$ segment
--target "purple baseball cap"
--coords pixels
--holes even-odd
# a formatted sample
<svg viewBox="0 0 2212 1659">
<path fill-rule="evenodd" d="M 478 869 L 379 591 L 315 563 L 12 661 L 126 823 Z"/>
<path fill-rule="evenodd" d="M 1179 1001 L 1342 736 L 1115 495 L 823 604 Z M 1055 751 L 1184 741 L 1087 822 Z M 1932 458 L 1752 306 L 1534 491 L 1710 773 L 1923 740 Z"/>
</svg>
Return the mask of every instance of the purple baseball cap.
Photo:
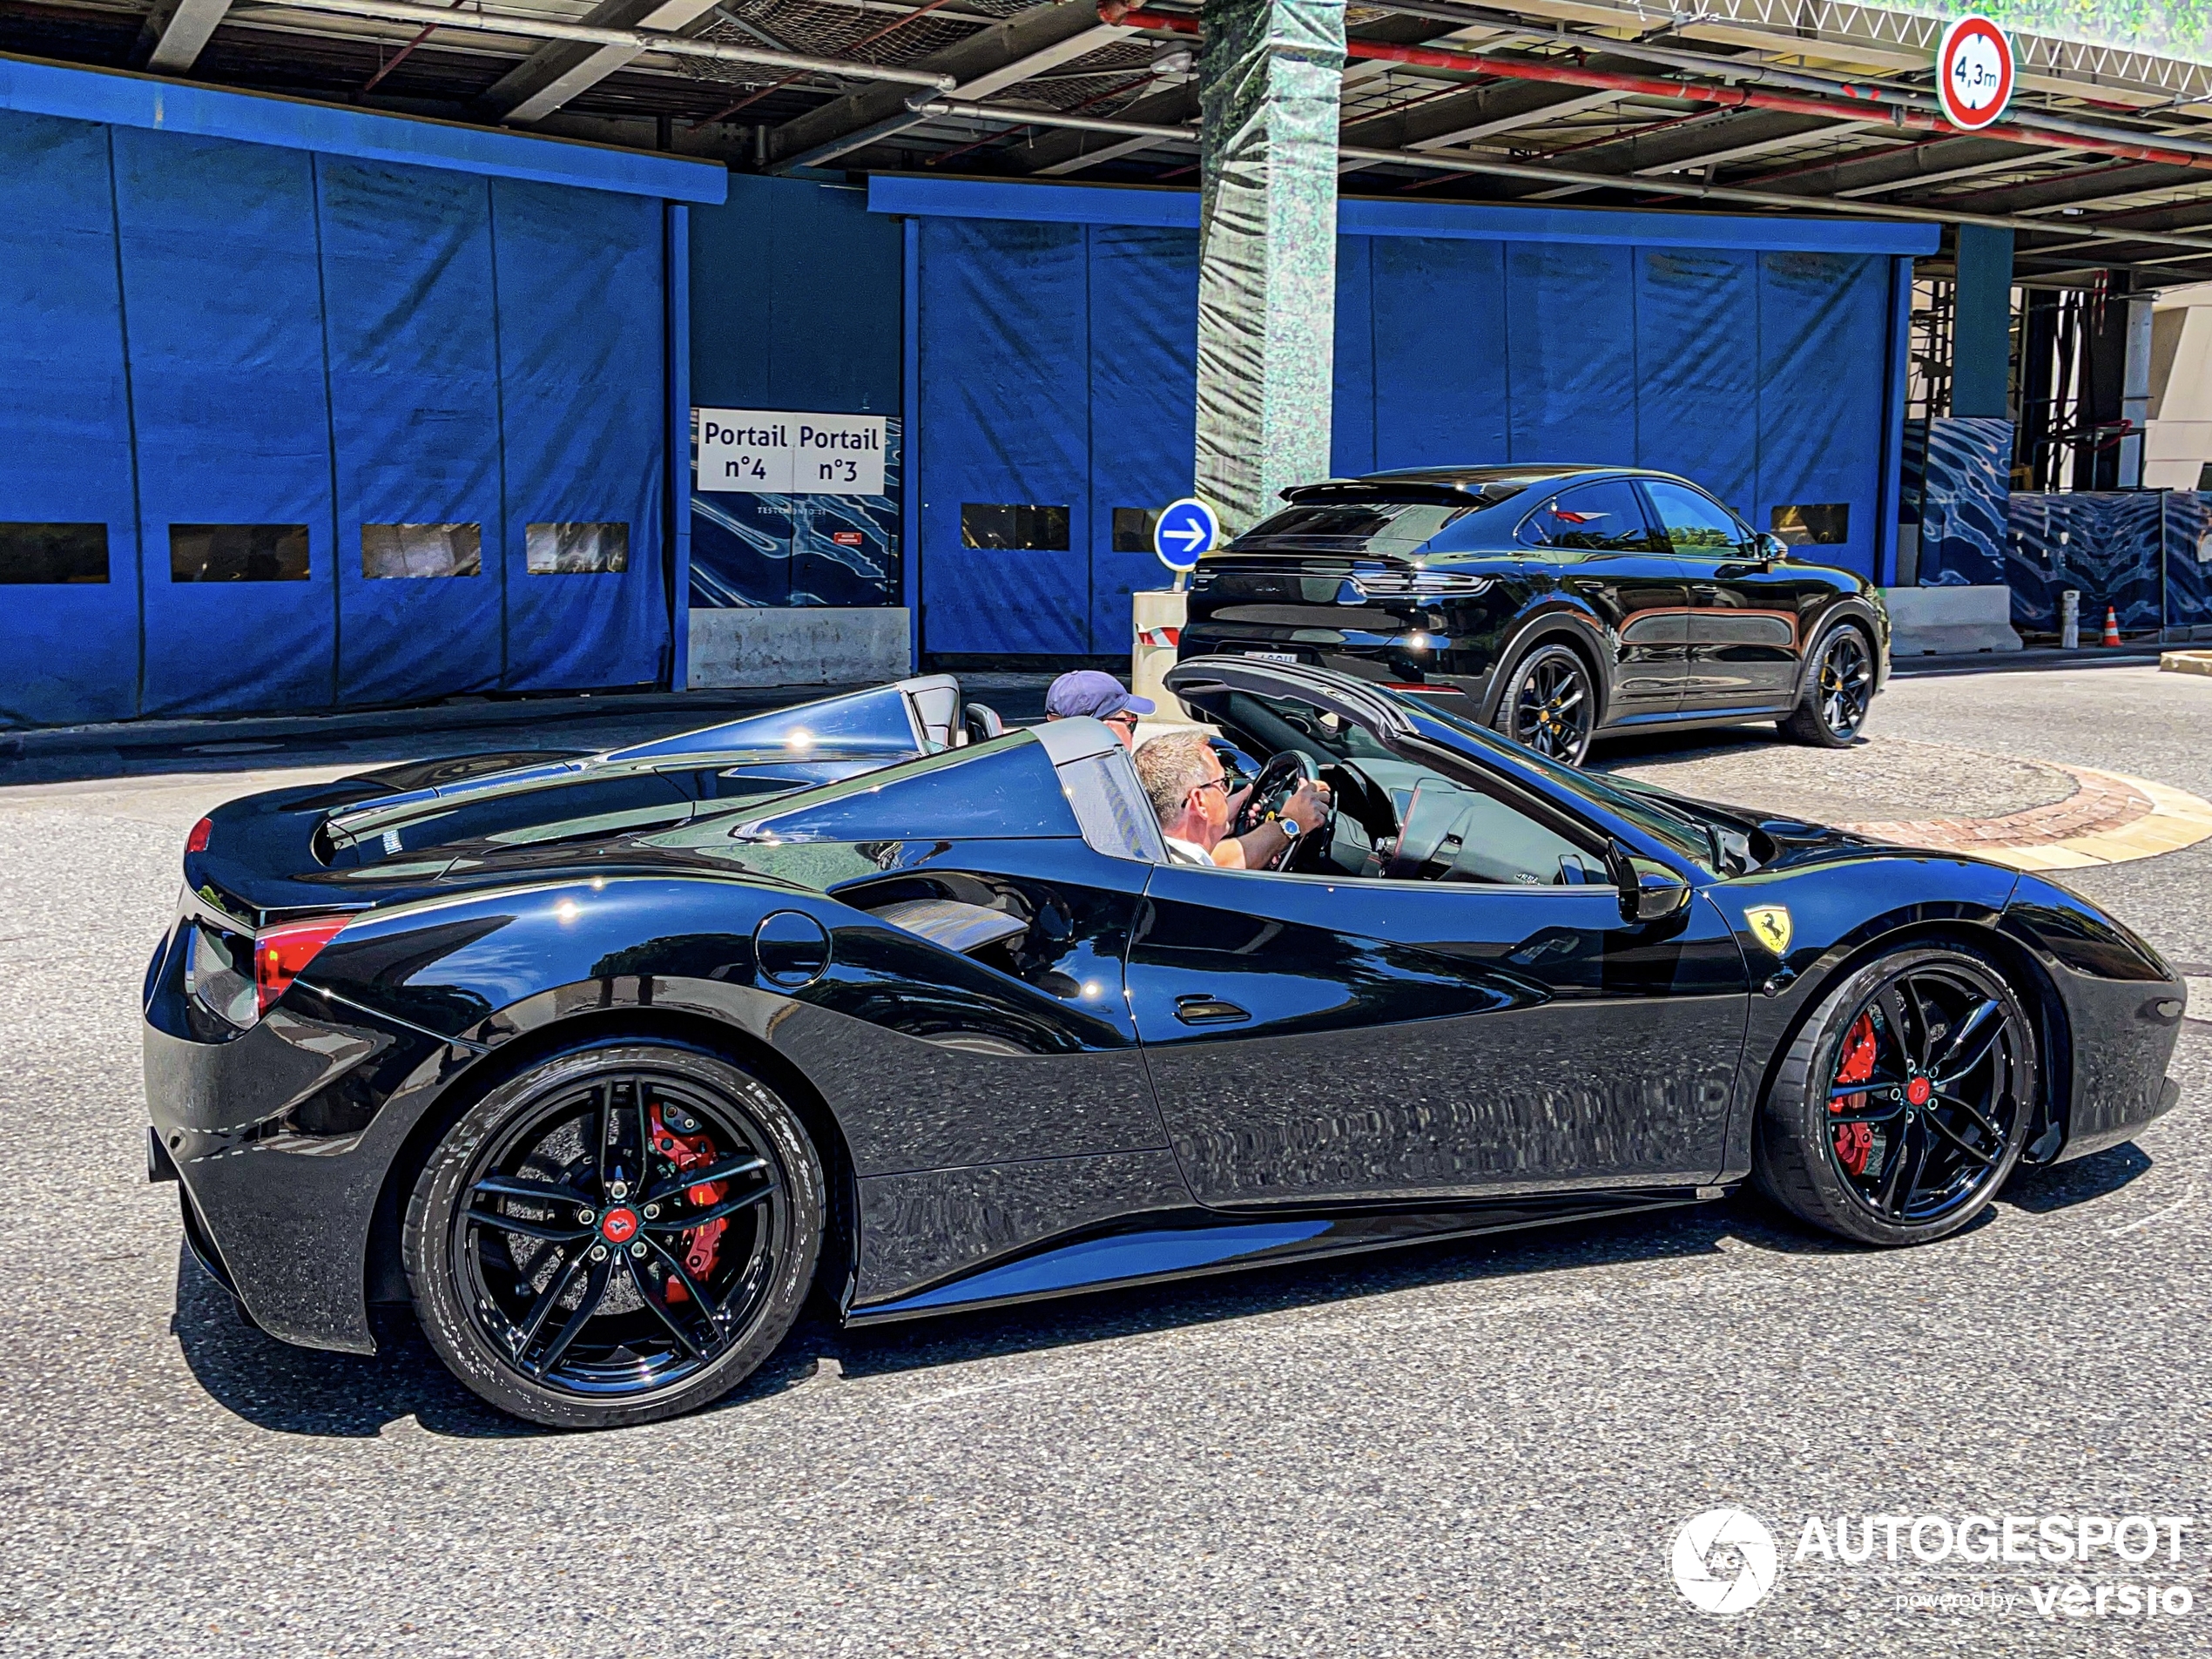
<svg viewBox="0 0 2212 1659">
<path fill-rule="evenodd" d="M 1103 718 L 1125 711 L 1144 716 L 1155 711 L 1154 701 L 1130 694 L 1112 675 L 1098 671 L 1076 671 L 1060 675 L 1049 686 L 1046 699 L 1047 715 L 1057 718 L 1090 717 Z"/>
</svg>

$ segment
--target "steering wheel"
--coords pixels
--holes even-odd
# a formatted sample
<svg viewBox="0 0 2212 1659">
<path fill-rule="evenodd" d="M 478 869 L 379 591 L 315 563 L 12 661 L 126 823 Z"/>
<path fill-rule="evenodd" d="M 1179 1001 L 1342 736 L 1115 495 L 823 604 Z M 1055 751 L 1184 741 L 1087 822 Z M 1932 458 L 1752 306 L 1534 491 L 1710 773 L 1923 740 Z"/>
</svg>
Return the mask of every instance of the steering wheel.
<svg viewBox="0 0 2212 1659">
<path fill-rule="evenodd" d="M 1311 757 L 1297 749 L 1285 749 L 1275 754 L 1264 765 L 1250 787 L 1244 803 L 1233 818 L 1227 833 L 1233 837 L 1250 833 L 1270 817 L 1277 817 L 1302 783 L 1318 780 L 1318 767 Z"/>
</svg>

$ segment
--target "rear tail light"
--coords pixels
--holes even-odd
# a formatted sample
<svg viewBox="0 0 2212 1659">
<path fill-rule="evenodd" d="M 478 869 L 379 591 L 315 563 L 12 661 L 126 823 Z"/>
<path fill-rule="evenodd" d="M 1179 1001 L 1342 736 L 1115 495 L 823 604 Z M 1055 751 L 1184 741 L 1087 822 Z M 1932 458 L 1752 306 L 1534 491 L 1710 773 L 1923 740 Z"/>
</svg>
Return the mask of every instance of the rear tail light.
<svg viewBox="0 0 2212 1659">
<path fill-rule="evenodd" d="M 350 917 L 341 915 L 278 924 L 260 930 L 255 937 L 254 974 L 260 1012 L 266 1014 L 326 945 L 344 927 Z"/>
<path fill-rule="evenodd" d="M 211 818 L 203 818 L 192 828 L 188 836 L 185 850 L 187 854 L 195 854 L 204 852 L 208 846 L 212 833 L 212 826 Z"/>
</svg>

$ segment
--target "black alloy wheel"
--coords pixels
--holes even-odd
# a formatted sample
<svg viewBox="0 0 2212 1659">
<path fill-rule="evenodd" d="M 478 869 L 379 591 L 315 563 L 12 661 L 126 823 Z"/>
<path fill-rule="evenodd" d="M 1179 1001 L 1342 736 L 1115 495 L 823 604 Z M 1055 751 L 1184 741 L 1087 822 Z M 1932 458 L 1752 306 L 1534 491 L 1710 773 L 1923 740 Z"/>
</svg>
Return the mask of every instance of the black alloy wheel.
<svg viewBox="0 0 2212 1659">
<path fill-rule="evenodd" d="M 1580 765 L 1588 747 L 1595 715 L 1595 690 L 1589 671 L 1578 653 L 1567 645 L 1554 643 L 1539 645 L 1518 663 L 1500 703 L 1496 727 L 1507 736 L 1547 757 L 1571 765 Z"/>
<path fill-rule="evenodd" d="M 1870 710 L 1874 691 L 1874 662 L 1871 650 L 1859 629 L 1845 624 L 1834 629 L 1823 641 L 1797 708 L 1782 725 L 1784 732 L 1797 740 L 1824 747 L 1845 747 L 1856 739 Z"/>
<path fill-rule="evenodd" d="M 812 1279 L 825 1219 L 820 1165 L 799 1120 L 774 1091 L 719 1057 L 678 1047 L 625 1045 L 584 1049 L 544 1062 L 495 1089 L 461 1119 L 432 1155 L 409 1205 L 403 1249 L 417 1312 L 429 1340 L 456 1376 L 506 1412 L 556 1426 L 608 1426 L 675 1415 L 723 1393 L 757 1367 L 789 1332 Z"/>
<path fill-rule="evenodd" d="M 1994 962 L 1967 948 L 1910 948 L 1864 968 L 1824 1001 L 1786 1057 L 1761 1120 L 1755 1171 L 1764 1190 L 1804 1219 L 1862 1242 L 1887 1244 L 1922 1242 L 1955 1231 L 1984 1208 L 2016 1164 L 2038 1101 L 2036 1039 L 2025 1006 Z"/>
</svg>

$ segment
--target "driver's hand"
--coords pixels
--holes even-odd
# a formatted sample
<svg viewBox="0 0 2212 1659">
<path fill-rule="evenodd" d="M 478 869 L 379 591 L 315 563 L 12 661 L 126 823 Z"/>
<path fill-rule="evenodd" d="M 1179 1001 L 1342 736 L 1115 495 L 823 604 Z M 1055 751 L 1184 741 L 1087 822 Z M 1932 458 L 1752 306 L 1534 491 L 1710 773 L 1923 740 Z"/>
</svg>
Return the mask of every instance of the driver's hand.
<svg viewBox="0 0 2212 1659">
<path fill-rule="evenodd" d="M 1330 787 L 1327 783 L 1316 780 L 1303 780 L 1283 806 L 1278 816 L 1295 821 L 1302 833 L 1310 833 L 1325 823 L 1332 809 Z"/>
</svg>

